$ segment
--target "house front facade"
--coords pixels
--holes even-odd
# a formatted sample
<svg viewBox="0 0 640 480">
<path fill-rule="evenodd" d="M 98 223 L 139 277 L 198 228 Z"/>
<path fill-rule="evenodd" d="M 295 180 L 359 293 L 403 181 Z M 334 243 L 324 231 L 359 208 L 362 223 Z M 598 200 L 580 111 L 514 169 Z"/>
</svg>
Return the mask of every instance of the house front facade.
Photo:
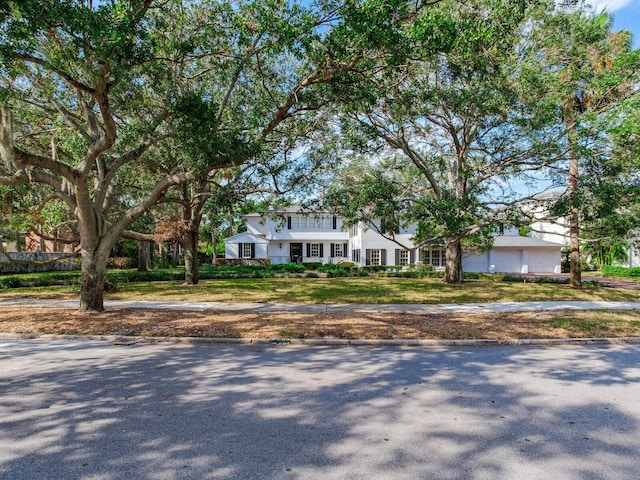
<svg viewBox="0 0 640 480">
<path fill-rule="evenodd" d="M 324 212 L 306 212 L 299 208 L 294 208 L 270 210 L 266 212 L 250 214 L 243 217 L 246 223 L 247 231 L 225 239 L 225 258 L 269 258 L 272 264 L 279 264 L 291 262 L 307 262 L 336 263 L 349 260 L 348 247 L 348 233 L 343 227 L 342 220 L 337 216 Z"/>
<path fill-rule="evenodd" d="M 367 228 L 363 223 L 346 228 L 339 217 L 325 212 L 306 212 L 298 208 L 288 208 L 243 216 L 247 226 L 247 231 L 225 239 L 225 258 L 243 258 L 247 259 L 268 258 L 272 264 L 292 262 L 308 262 L 337 263 L 348 260 L 359 266 L 375 265 L 386 266 L 402 266 L 419 264 L 430 265 L 437 270 L 443 270 L 445 266 L 445 249 L 438 246 L 416 248 L 412 240 L 416 232 L 413 226 L 399 229 L 394 235 L 395 242 L 378 233 L 385 230 L 382 225 L 376 223 L 376 228 Z M 515 273 L 560 273 L 562 244 L 518 235 L 514 232 L 495 237 L 492 250 L 465 252 L 463 256 L 463 270 L 468 272 Z"/>
</svg>

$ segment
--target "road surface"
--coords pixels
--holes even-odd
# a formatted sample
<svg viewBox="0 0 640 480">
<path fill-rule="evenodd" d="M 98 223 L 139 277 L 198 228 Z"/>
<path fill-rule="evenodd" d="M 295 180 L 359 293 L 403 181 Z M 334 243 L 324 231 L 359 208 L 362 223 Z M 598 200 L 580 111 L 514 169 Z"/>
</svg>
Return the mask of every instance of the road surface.
<svg viewBox="0 0 640 480">
<path fill-rule="evenodd" d="M 34 341 L 0 341 L 0 478 L 9 480 L 222 479 L 505 479 L 594 479 L 638 480 L 640 470 L 640 345 L 584 346 L 434 348 L 266 346 L 244 345 L 116 345 L 88 342 L 46 342 Z"/>
</svg>

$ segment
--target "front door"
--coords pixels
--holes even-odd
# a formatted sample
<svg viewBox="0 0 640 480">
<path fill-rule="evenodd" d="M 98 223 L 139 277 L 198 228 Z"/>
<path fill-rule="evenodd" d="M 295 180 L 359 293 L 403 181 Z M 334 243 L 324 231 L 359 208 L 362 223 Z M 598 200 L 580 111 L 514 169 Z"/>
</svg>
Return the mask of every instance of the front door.
<svg viewBox="0 0 640 480">
<path fill-rule="evenodd" d="M 291 262 L 298 263 L 302 262 L 303 247 L 303 243 L 291 243 L 290 246 L 290 258 Z"/>
</svg>

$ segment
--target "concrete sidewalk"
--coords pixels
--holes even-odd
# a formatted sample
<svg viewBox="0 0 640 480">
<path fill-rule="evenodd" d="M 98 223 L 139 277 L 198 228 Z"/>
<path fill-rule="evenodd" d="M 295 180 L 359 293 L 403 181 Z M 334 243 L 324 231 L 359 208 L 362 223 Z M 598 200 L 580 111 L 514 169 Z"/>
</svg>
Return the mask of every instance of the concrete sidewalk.
<svg viewBox="0 0 640 480">
<path fill-rule="evenodd" d="M 561 310 L 631 310 L 640 309 L 640 302 L 574 301 L 515 302 L 495 303 L 439 304 L 298 304 L 235 302 L 195 302 L 173 301 L 126 301 L 110 300 L 105 302 L 105 308 L 133 308 L 159 310 L 194 311 L 205 312 L 263 312 L 267 313 L 280 312 L 319 313 L 370 313 L 374 312 L 391 313 L 405 312 L 422 313 L 437 313 L 454 312 L 477 313 L 519 312 Z M 0 307 L 61 307 L 74 308 L 78 306 L 78 300 L 65 300 L 22 298 L 0 298 Z"/>
</svg>

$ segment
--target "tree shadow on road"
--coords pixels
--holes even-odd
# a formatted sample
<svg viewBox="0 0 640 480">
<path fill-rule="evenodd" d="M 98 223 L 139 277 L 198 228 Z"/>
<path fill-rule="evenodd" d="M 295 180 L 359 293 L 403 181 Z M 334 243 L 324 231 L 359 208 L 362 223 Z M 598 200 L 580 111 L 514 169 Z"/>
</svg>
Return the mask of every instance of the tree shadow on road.
<svg viewBox="0 0 640 480">
<path fill-rule="evenodd" d="M 640 407 L 632 401 L 640 378 L 638 347 L 470 348 L 429 349 L 352 347 L 166 346 L 20 342 L 6 345 L 0 353 L 0 478 L 13 479 L 187 479 L 224 478 L 247 479 L 313 478 L 336 479 L 428 478 L 505 479 L 518 478 L 635 479 L 640 468 Z"/>
</svg>

